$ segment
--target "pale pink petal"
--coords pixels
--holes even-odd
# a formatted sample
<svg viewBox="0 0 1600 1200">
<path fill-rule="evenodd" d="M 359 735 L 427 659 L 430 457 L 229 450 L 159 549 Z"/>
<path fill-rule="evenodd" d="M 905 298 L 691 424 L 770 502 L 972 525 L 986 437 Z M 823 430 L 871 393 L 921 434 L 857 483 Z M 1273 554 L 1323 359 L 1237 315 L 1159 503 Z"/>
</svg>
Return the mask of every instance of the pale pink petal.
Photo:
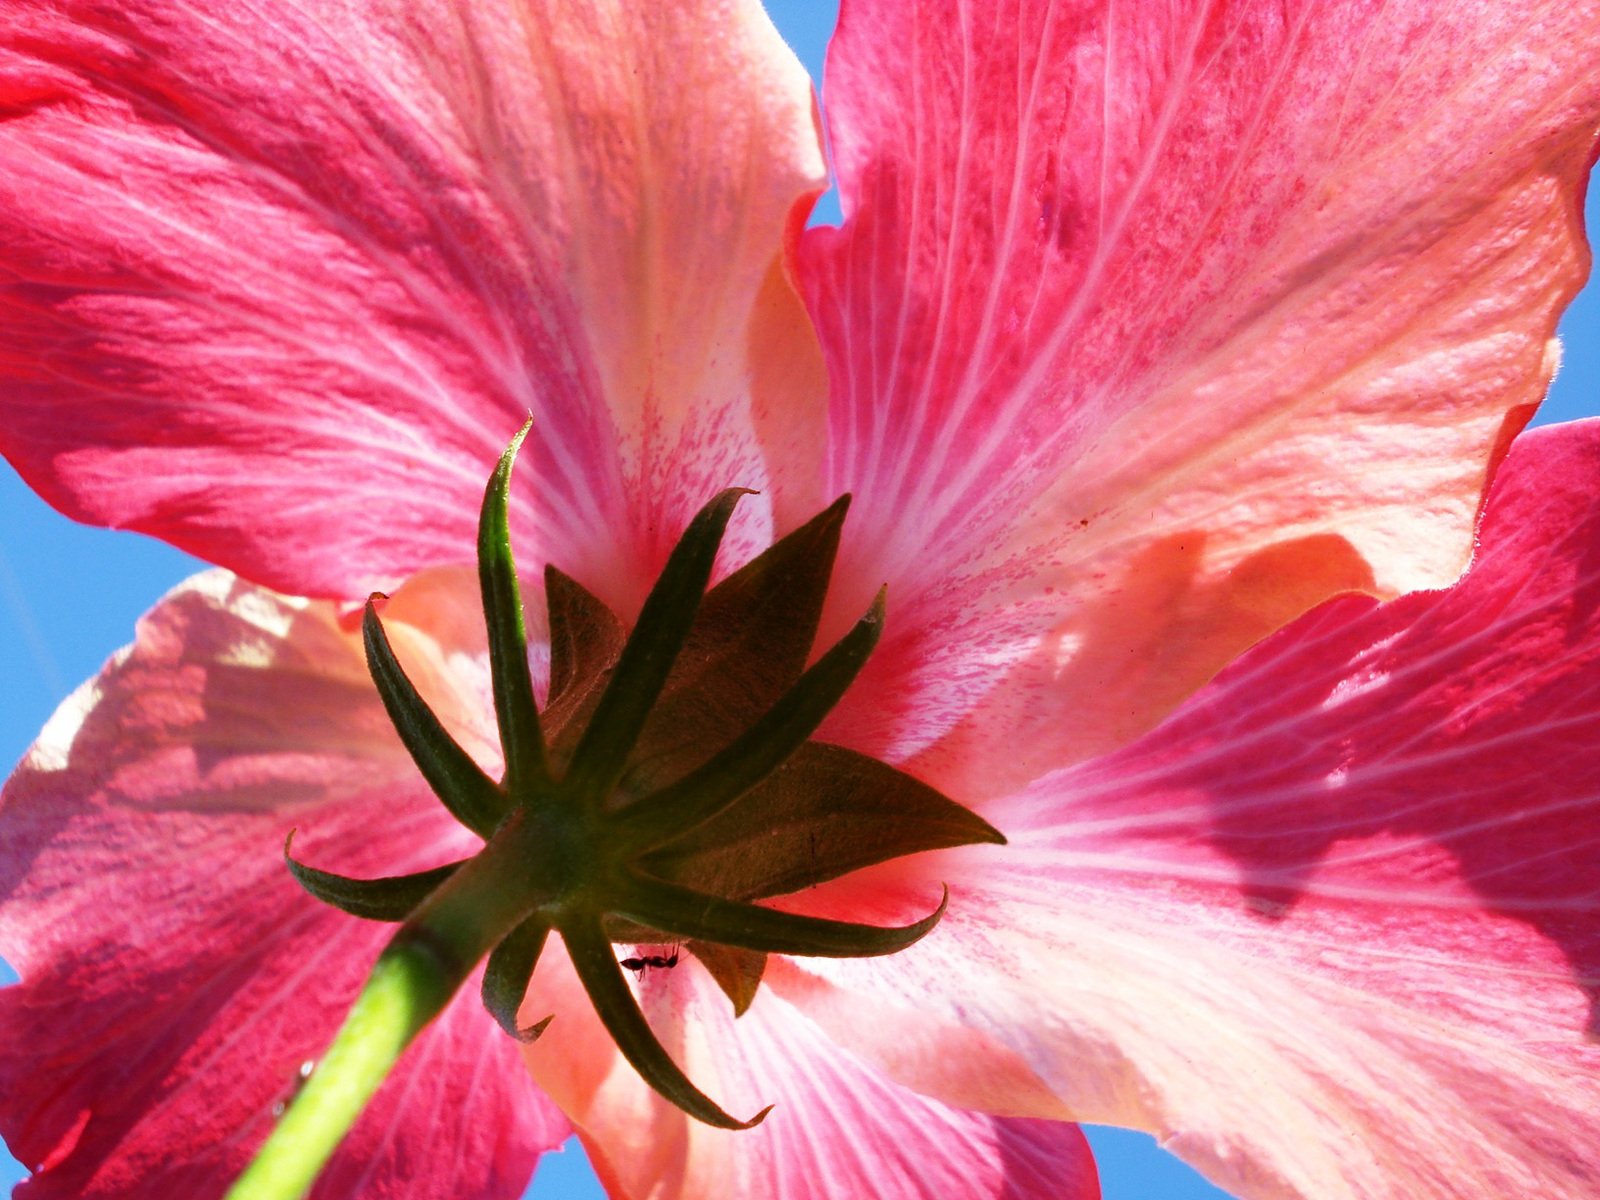
<svg viewBox="0 0 1600 1200">
<path fill-rule="evenodd" d="M 1052 1120 L 995 1118 L 947 1107 L 895 1084 L 861 1058 L 840 1048 L 794 1007 L 765 988 L 745 1015 L 735 1020 L 727 999 L 699 964 L 684 954 L 674 969 L 648 970 L 633 985 L 658 1036 L 695 1083 L 733 1115 L 746 1119 L 771 1103 L 773 1109 L 761 1125 L 748 1131 L 718 1131 L 692 1120 L 648 1089 L 618 1053 L 593 1013 L 559 945 L 552 944 L 537 973 L 523 1014 L 556 1015 L 545 1036 L 526 1052 L 535 1077 L 570 1116 L 611 1196 L 688 1200 L 721 1196 L 789 1200 L 819 1196 L 1033 1200 L 1099 1200 L 1098 1180 L 1087 1144 L 1076 1125 Z"/>
<path fill-rule="evenodd" d="M 220 1196 L 266 1134 L 305 1062 L 322 1052 L 391 928 L 337 913 L 302 893 L 280 861 L 285 833 L 299 826 L 296 855 L 334 870 L 374 876 L 430 867 L 470 853 L 476 842 L 432 799 L 394 736 L 365 672 L 358 639 L 329 605 L 286 601 L 215 571 L 184 584 L 141 623 L 138 641 L 65 703 L 6 787 L 0 807 L 0 950 L 23 980 L 0 994 L 0 1128 L 15 1155 L 37 1172 L 26 1196 L 164 1200 Z M 313 1193 L 322 1198 L 519 1197 L 539 1154 L 566 1136 L 565 1120 L 529 1081 L 514 1043 L 495 1029 L 470 987 L 405 1055 Z M 408 652 L 428 639 L 393 622 Z M 409 655 L 427 678 L 426 655 Z"/>
<path fill-rule="evenodd" d="M 719 489 L 738 484 L 781 494 L 747 505 L 745 537 L 756 540 L 813 503 L 824 427 L 814 345 L 804 313 L 777 267 L 796 202 L 822 185 L 810 84 L 754 0 L 651 4 L 557 0 L 202 3 L 23 0 L 0 14 L 0 234 L 0 449 L 50 502 L 81 519 L 144 530 L 292 594 L 358 596 L 429 564 L 470 559 L 473 515 L 493 460 L 530 412 L 537 423 L 518 488 L 518 521 L 531 567 L 549 556 L 619 602 L 631 599 L 685 517 Z"/>
<path fill-rule="evenodd" d="M 807 232 L 799 265 L 833 379 L 829 480 L 857 495 L 847 562 L 858 612 L 881 582 L 890 583 L 890 638 L 837 737 L 899 759 L 925 746 L 1000 681 L 990 707 L 923 769 L 990 794 L 1140 733 L 1249 644 L 1333 593 L 1354 588 L 1382 595 L 1450 583 L 1466 565 L 1475 515 L 1493 462 L 1542 396 L 1552 370 L 1554 322 L 1587 270 L 1578 203 L 1600 121 L 1600 22 L 1592 5 L 1553 0 L 1444 5 L 1429 0 L 1164 3 L 845 1 L 823 91 L 846 224 Z"/>
<path fill-rule="evenodd" d="M 885 962 L 823 971 L 837 987 L 788 988 L 820 1022 L 916 1083 L 961 1103 L 971 1088 L 932 1048 L 955 1025 L 997 1045 L 1019 1099 L 1057 1096 L 1077 1118 L 1149 1128 L 1221 1184 L 1248 1198 L 1532 1197 L 1586 1200 L 1600 1192 L 1600 1019 L 1600 505 L 1600 421 L 1525 433 L 1513 449 L 1492 492 L 1474 568 L 1456 588 L 1379 605 L 1365 597 L 1336 600 L 1263 643 L 1154 731 L 1114 756 L 1051 775 L 984 813 L 1012 838 L 1006 849 L 948 857 L 937 869 L 953 883 L 950 916 L 925 942 Z"/>
</svg>

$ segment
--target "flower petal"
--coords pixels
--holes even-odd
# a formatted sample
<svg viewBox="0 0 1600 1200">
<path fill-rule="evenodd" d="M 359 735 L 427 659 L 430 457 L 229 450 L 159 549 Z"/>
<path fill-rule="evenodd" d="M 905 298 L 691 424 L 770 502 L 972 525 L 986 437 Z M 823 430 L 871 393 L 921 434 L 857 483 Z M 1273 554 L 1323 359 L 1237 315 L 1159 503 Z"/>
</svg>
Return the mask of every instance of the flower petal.
<svg viewBox="0 0 1600 1200">
<path fill-rule="evenodd" d="M 794 1007 L 764 990 L 736 1022 L 727 999 L 702 967 L 685 954 L 672 969 L 646 969 L 634 986 L 658 1036 L 693 1080 L 732 1112 L 745 1113 L 775 1105 L 759 1127 L 731 1134 L 700 1125 L 650 1091 L 618 1055 L 585 1002 L 564 953 L 552 945 L 536 974 L 525 1014 L 537 1007 L 557 1013 L 546 1037 L 524 1053 L 536 1077 L 571 1117 L 602 1181 L 614 1197 L 696 1198 L 711 1196 L 953 1196 L 1018 1200 L 1099 1200 L 1093 1159 L 1078 1127 L 1058 1121 L 994 1118 L 953 1109 L 897 1086 L 862 1060 L 836 1046 Z"/>
<path fill-rule="evenodd" d="M 860 595 L 837 600 L 846 612 L 887 579 L 892 622 L 866 699 L 836 722 L 855 748 L 900 760 L 927 744 L 1000 679 L 1004 687 L 929 771 L 980 761 L 990 793 L 1139 734 L 1246 646 L 1333 593 L 1353 589 L 1383 595 L 1450 583 L 1466 565 L 1481 495 L 1496 458 L 1542 396 L 1552 370 L 1555 320 L 1587 271 L 1578 204 L 1600 116 L 1594 9 L 1557 0 L 1443 6 L 1422 1 L 1295 0 L 1291 3 L 962 5 L 846 0 L 824 90 L 846 224 L 807 232 L 799 261 L 833 380 L 830 482 L 858 494 L 841 566 Z"/>
<path fill-rule="evenodd" d="M 894 1039 L 896 1005 L 918 1014 L 920 1040 L 961 1022 L 999 1045 L 1030 1104 L 1053 1092 L 1081 1119 L 1144 1127 L 1241 1197 L 1350 1198 L 1533 1195 L 1581 1200 L 1600 1192 L 1600 1019 L 1600 503 L 1600 421 L 1527 433 L 1515 444 L 1490 497 L 1477 562 L 1459 586 L 1379 605 L 1365 598 L 1338 599 L 1261 644 L 1156 730 L 1114 756 L 1049 776 L 986 814 L 1012 838 L 1006 850 L 942 866 L 953 893 L 944 928 L 869 975 L 850 964 L 814 965 L 848 989 L 806 1007 L 835 1032 L 868 1024 L 893 1042 L 879 1050 L 905 1078 L 950 1098 L 965 1097 L 965 1085 L 909 1037 Z M 891 997 L 871 1011 L 859 990 Z"/>
<path fill-rule="evenodd" d="M 298 825 L 297 852 L 320 864 L 365 875 L 424 868 L 471 851 L 476 842 L 434 802 L 388 724 L 362 662 L 358 628 L 327 605 L 284 600 L 214 571 L 185 583 L 142 621 L 137 642 L 65 703 L 6 787 L 0 807 L 0 952 L 19 969 L 23 983 L 0 993 L 0 1127 L 15 1154 L 36 1171 L 29 1196 L 122 1199 L 218 1196 L 246 1162 L 295 1086 L 300 1066 L 322 1052 L 391 928 L 342 915 L 305 895 L 281 864 L 284 833 Z M 539 1154 L 565 1137 L 566 1122 L 528 1080 L 512 1041 L 497 1032 L 470 986 L 408 1052 L 320 1181 L 314 1196 L 519 1197 Z M 403 592 L 389 610 L 396 639 L 418 649 L 424 639 L 402 617 L 428 604 Z"/>
<path fill-rule="evenodd" d="M 809 82 L 754 0 L 653 4 L 556 0 L 204 3 L 21 2 L 0 15 L 0 290 L 1 449 L 51 502 L 77 518 L 143 530 L 292 594 L 360 596 L 429 564 L 469 560 L 478 494 L 500 450 L 531 411 L 536 422 L 514 515 L 533 567 L 551 556 L 614 602 L 636 601 L 671 532 L 712 494 L 731 484 L 798 494 L 796 519 L 809 514 L 823 433 L 813 336 L 778 262 L 793 206 L 823 181 Z M 745 519 L 755 545 L 774 506 L 789 520 L 782 497 L 762 502 Z"/>
</svg>

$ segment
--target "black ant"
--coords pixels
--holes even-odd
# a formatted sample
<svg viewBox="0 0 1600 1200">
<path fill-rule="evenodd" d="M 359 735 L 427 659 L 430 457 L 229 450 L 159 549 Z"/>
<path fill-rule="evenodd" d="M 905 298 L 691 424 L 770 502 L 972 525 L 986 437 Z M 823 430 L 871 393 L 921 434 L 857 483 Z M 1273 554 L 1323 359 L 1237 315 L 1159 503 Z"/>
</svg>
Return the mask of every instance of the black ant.
<svg viewBox="0 0 1600 1200">
<path fill-rule="evenodd" d="M 648 955 L 631 957 L 621 960 L 620 965 L 641 977 L 648 968 L 669 969 L 676 966 L 679 960 L 679 950 L 675 946 L 669 955 Z"/>
</svg>

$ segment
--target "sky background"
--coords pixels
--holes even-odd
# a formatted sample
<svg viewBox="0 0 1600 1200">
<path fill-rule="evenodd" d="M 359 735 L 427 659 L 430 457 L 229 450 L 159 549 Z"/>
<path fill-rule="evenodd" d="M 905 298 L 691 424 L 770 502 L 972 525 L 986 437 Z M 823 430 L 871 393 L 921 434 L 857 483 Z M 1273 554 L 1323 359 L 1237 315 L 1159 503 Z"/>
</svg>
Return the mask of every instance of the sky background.
<svg viewBox="0 0 1600 1200">
<path fill-rule="evenodd" d="M 0 462 L 0 681 L 0 768 L 7 768 L 19 758 L 49 715 L 74 686 L 97 671 L 108 655 L 131 639 L 134 621 L 174 584 L 204 565 L 142 535 L 108 532 L 75 525 L 46 507 Z M 1159 1149 L 1148 1135 L 1091 1128 L 1106 1200 L 1224 1200 L 1225 1194 Z M 1591 286 L 1578 299 L 1563 321 L 1564 365 L 1539 421 L 1559 421 L 1600 413 L 1600 289 Z M 820 78 L 823 51 L 837 11 L 833 0 L 790 0 L 768 5 L 778 25 L 815 78 Z M 527 1196 L 532 1200 L 598 1200 L 603 1196 L 575 1142 L 565 1152 L 547 1156 Z M 0 1187 L 8 1189 L 25 1175 L 20 1166 L 0 1150 Z M 837 206 L 826 196 L 819 216 L 836 220 Z M 1600 205 L 1591 202 L 1588 215 L 1591 229 L 1600 217 Z M 0 983 L 16 978 L 0 961 Z"/>
</svg>

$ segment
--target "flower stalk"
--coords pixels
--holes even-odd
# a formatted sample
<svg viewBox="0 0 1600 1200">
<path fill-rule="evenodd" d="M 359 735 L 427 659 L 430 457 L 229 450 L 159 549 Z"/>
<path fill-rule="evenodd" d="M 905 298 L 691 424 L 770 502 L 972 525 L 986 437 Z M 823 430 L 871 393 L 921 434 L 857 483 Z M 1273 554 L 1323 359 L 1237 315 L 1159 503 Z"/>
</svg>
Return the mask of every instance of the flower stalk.
<svg viewBox="0 0 1600 1200">
<path fill-rule="evenodd" d="M 506 861 L 506 854 L 491 854 L 496 842 L 442 885 L 388 943 L 330 1046 L 251 1163 L 227 1192 L 227 1200 L 295 1200 L 305 1194 L 412 1040 L 444 1009 L 479 960 L 515 923 L 507 903 L 506 871 L 493 869 Z"/>
<path fill-rule="evenodd" d="M 305 1193 L 411 1041 L 442 1011 L 482 958 L 526 917 L 542 898 L 537 878 L 528 873 L 530 851 L 526 813 L 514 812 L 481 852 L 435 889 L 398 930 L 380 956 L 329 1049 L 291 1103 L 254 1160 L 229 1191 L 226 1200 L 294 1200 Z"/>
<path fill-rule="evenodd" d="M 398 937 L 381 956 L 325 1056 L 289 1106 L 259 1152 L 228 1192 L 225 1200 L 295 1200 L 305 1194 L 409 1043 L 446 1004 L 456 988 L 425 942 L 402 943 Z"/>
</svg>

